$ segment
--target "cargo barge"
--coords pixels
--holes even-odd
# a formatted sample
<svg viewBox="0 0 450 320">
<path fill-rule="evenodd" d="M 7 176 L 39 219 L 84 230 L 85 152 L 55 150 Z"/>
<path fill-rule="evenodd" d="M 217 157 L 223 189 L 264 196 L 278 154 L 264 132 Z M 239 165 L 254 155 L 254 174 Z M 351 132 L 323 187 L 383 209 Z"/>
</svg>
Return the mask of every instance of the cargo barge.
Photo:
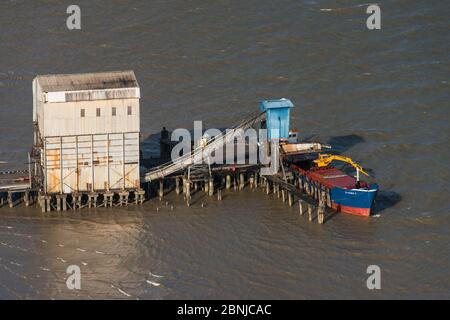
<svg viewBox="0 0 450 320">
<path fill-rule="evenodd" d="M 335 211 L 362 216 L 370 216 L 378 190 L 378 185 L 373 182 L 368 182 L 361 180 L 360 175 L 363 174 L 369 176 L 360 165 L 356 163 L 350 158 L 339 155 L 322 153 L 324 147 L 319 143 L 304 143 L 302 144 L 307 146 L 311 145 L 313 147 L 301 148 L 302 143 L 280 146 L 284 149 L 283 158 L 285 165 L 301 179 L 308 180 L 308 182 L 318 185 L 319 188 L 324 188 L 330 194 L 331 206 Z M 347 174 L 339 168 L 331 164 L 338 161 L 351 165 L 356 171 L 356 176 Z M 293 146 L 296 146 L 296 150 L 293 150 Z M 329 148 L 331 146 L 324 146 Z"/>
</svg>

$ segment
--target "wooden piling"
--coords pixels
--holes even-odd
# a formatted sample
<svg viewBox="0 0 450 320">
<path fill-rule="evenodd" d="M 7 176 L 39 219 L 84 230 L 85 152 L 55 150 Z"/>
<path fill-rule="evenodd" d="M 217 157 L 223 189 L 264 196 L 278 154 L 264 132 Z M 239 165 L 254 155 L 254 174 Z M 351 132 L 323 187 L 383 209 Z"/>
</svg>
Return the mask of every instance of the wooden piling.
<svg viewBox="0 0 450 320">
<path fill-rule="evenodd" d="M 309 222 L 313 221 L 312 220 L 312 206 L 309 204 L 307 204 L 308 218 Z"/>
<path fill-rule="evenodd" d="M 74 201 L 73 210 L 78 209 L 82 207 L 82 195 L 80 194 L 74 194 L 73 197 L 73 203 Z"/>
<path fill-rule="evenodd" d="M 330 208 L 332 207 L 331 198 L 331 190 L 329 189 L 327 189 L 326 194 L 327 198 L 326 202 L 328 207 Z"/>
<path fill-rule="evenodd" d="M 243 190 L 245 185 L 245 178 L 244 173 L 241 172 L 239 175 L 239 190 Z"/>
<path fill-rule="evenodd" d="M 304 214 L 303 210 L 302 201 L 300 198 L 298 202 L 299 204 L 299 214 L 302 215 Z"/>
<path fill-rule="evenodd" d="M 59 194 L 57 195 L 56 196 L 56 210 L 58 211 L 62 211 L 62 199 L 60 194 Z"/>
<path fill-rule="evenodd" d="M 159 181 L 159 199 L 162 200 L 164 195 L 164 182 L 161 178 Z"/>
<path fill-rule="evenodd" d="M 9 208 L 12 208 L 14 206 L 13 197 L 13 193 L 10 191 L 8 191 L 7 200 Z"/>
<path fill-rule="evenodd" d="M 120 192 L 119 193 L 119 205 L 122 206 L 124 205 L 128 205 L 128 201 L 129 193 L 128 191 L 122 191 Z M 160 197 L 160 200 L 162 200 L 162 197 Z"/>
<path fill-rule="evenodd" d="M 98 193 L 91 193 L 92 203 L 93 207 L 95 208 L 97 207 L 98 199 Z M 128 199 L 129 191 L 128 193 L 127 197 Z M 128 201 L 125 203 L 128 204 Z"/>
<path fill-rule="evenodd" d="M 325 207 L 325 192 L 322 188 L 320 191 L 319 200 L 319 204 L 317 210 L 318 222 L 319 224 L 323 224 L 324 223 Z"/>
<path fill-rule="evenodd" d="M 49 196 L 46 196 L 45 202 L 46 204 L 46 211 L 49 212 L 51 211 L 51 199 L 53 199 Z"/>
<path fill-rule="evenodd" d="M 65 205 L 66 195 L 64 194 L 58 194 L 55 196 L 56 200 L 56 210 L 59 211 L 64 211 L 66 210 Z M 63 203 L 64 201 L 64 205 Z"/>
<path fill-rule="evenodd" d="M 41 210 L 44 214 L 46 211 L 46 198 L 43 194 L 39 194 L 38 199 L 39 203 L 41 207 Z"/>
<path fill-rule="evenodd" d="M 214 179 L 212 178 L 210 178 L 209 183 L 209 189 L 208 187 L 209 192 L 209 196 L 213 196 L 214 192 Z"/>
<path fill-rule="evenodd" d="M 255 188 L 254 183 L 254 175 L 255 174 L 251 173 L 249 179 L 249 184 L 251 189 L 254 189 Z"/>
<path fill-rule="evenodd" d="M 89 208 L 94 207 L 94 208 L 97 207 L 97 203 L 98 195 L 97 193 L 89 193 L 88 196 L 88 206 Z M 124 197 L 126 195 L 128 198 L 128 192 L 123 192 L 121 196 L 121 206 L 122 204 L 122 197 Z M 124 203 L 127 204 L 127 201 Z"/>
<path fill-rule="evenodd" d="M 206 180 L 204 182 L 204 190 L 206 194 L 209 194 L 209 182 L 210 181 Z"/>
<path fill-rule="evenodd" d="M 66 211 L 67 209 L 67 195 L 65 194 L 61 194 L 61 207 L 62 211 Z"/>
<path fill-rule="evenodd" d="M 191 196 L 191 190 L 190 186 L 191 184 L 189 180 L 188 179 L 184 179 L 185 199 L 186 198 L 187 205 L 188 207 L 190 206 Z"/>
<path fill-rule="evenodd" d="M 135 204 L 143 204 L 144 200 L 145 192 L 144 190 L 139 189 L 135 191 Z"/>
<path fill-rule="evenodd" d="M 113 205 L 113 201 L 114 193 L 110 192 L 105 192 L 103 196 L 104 196 L 104 206 L 107 207 L 112 207 Z"/>
<path fill-rule="evenodd" d="M 226 190 L 229 190 L 231 187 L 231 177 L 228 173 L 226 176 Z"/>
<path fill-rule="evenodd" d="M 77 208 L 77 195 L 78 194 L 74 193 L 72 195 L 72 210 L 76 210 Z"/>
<path fill-rule="evenodd" d="M 321 202 L 318 207 L 318 213 L 317 218 L 318 216 L 318 222 L 319 224 L 323 224 L 324 223 L 325 207 L 324 203 L 322 202 Z"/>
<path fill-rule="evenodd" d="M 176 190 L 176 194 L 179 195 L 181 193 L 180 184 L 180 179 L 177 177 L 175 177 Z"/>
<path fill-rule="evenodd" d="M 24 194 L 23 199 L 26 207 L 27 205 L 27 208 L 30 204 L 30 198 L 29 191 L 25 191 Z"/>
<path fill-rule="evenodd" d="M 288 202 L 290 207 L 294 206 L 293 205 L 293 193 L 288 191 Z"/>
</svg>

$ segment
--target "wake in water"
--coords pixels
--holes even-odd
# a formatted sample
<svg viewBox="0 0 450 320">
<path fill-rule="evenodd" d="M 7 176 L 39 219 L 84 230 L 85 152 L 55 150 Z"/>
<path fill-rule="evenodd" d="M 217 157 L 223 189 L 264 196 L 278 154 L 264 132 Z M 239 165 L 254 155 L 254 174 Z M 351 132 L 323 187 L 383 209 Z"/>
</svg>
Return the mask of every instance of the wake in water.
<svg viewBox="0 0 450 320">
<path fill-rule="evenodd" d="M 148 280 L 146 280 L 147 283 L 151 285 L 156 286 L 156 287 L 161 285 L 161 284 L 154 281 Z M 157 278 L 164 278 L 164 276 L 153 274 L 153 273 L 149 271 L 149 275 L 152 277 Z"/>
</svg>

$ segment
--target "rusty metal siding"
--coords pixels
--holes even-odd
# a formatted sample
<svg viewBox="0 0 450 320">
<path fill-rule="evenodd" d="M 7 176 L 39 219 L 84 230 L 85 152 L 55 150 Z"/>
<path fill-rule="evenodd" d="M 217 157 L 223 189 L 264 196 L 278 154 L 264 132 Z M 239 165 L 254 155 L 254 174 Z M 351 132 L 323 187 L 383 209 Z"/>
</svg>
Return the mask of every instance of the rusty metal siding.
<svg viewBox="0 0 450 320">
<path fill-rule="evenodd" d="M 44 145 L 44 163 L 45 185 L 48 194 L 57 193 L 96 192 L 111 190 L 136 189 L 140 188 L 139 163 L 139 132 L 134 132 L 115 134 L 84 135 L 60 137 L 46 137 Z"/>
</svg>

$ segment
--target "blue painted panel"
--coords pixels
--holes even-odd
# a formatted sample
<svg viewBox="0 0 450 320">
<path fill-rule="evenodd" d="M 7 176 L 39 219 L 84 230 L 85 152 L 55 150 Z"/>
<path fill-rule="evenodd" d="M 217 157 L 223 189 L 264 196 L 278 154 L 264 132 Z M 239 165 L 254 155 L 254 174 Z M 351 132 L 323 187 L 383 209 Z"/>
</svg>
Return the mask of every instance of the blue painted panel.
<svg viewBox="0 0 450 320">
<path fill-rule="evenodd" d="M 265 100 L 260 103 L 260 111 L 265 111 L 269 109 L 276 108 L 290 108 L 294 107 L 293 103 L 288 99 L 282 98 L 284 99 L 272 100 Z"/>
<path fill-rule="evenodd" d="M 279 138 L 287 139 L 289 136 L 289 120 L 290 112 L 288 108 L 281 108 L 279 109 L 269 109 L 267 112 L 267 127 L 269 130 L 269 139 L 281 139 Z"/>
<path fill-rule="evenodd" d="M 268 131 L 268 139 L 286 139 L 289 137 L 290 123 L 290 110 L 293 106 L 292 102 L 287 99 L 281 99 L 279 100 L 270 100 L 262 101 L 260 105 L 260 111 L 267 111 L 266 118 L 266 124 Z"/>
<path fill-rule="evenodd" d="M 378 184 L 374 184 L 370 186 L 370 190 L 354 189 L 349 190 L 336 187 L 331 189 L 331 200 L 336 203 L 345 206 L 357 208 L 371 208 L 371 207 L 376 196 L 378 189 Z"/>
</svg>

